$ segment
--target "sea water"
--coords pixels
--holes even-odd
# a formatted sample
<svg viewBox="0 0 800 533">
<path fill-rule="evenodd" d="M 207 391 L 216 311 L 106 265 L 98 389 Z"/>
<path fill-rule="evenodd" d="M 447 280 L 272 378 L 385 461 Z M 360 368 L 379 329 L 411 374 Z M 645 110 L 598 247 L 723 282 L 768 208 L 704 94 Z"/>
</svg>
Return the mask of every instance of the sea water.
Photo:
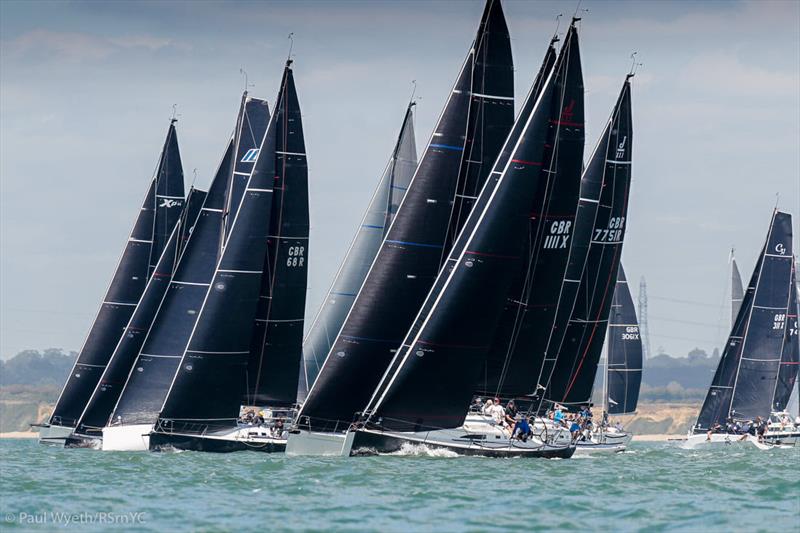
<svg viewBox="0 0 800 533">
<path fill-rule="evenodd" d="M 0 530 L 75 530 L 116 531 L 137 530 L 272 531 L 281 530 L 398 531 L 587 530 L 598 531 L 800 531 L 800 448 L 762 451 L 743 444 L 703 450 L 683 450 L 675 443 L 633 443 L 626 453 L 564 460 L 466 458 L 431 452 L 419 447 L 391 456 L 344 458 L 297 457 L 249 452 L 226 454 L 196 453 L 129 453 L 47 447 L 30 440 L 5 440 L 0 443 Z"/>
</svg>

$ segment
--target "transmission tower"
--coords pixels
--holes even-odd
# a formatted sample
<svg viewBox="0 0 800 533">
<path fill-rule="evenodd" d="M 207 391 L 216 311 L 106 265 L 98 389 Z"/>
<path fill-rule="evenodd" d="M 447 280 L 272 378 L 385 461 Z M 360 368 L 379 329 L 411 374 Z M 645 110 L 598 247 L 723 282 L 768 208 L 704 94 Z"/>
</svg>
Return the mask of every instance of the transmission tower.
<svg viewBox="0 0 800 533">
<path fill-rule="evenodd" d="M 645 360 L 649 359 L 651 355 L 650 341 L 648 325 L 648 306 L 646 280 L 643 275 L 640 279 L 638 298 L 638 308 L 639 314 L 640 332 L 642 336 L 643 354 Z"/>
</svg>

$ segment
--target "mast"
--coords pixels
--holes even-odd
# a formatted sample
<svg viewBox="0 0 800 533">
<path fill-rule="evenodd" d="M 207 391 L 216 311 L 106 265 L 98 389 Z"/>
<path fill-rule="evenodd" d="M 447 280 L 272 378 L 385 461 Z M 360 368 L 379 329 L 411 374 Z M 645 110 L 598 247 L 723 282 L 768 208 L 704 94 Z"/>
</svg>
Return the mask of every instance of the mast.
<svg viewBox="0 0 800 533">
<path fill-rule="evenodd" d="M 173 119 L 169 127 L 156 170 L 99 310 L 51 415 L 50 424 L 71 427 L 75 426 L 99 380 L 126 325 L 129 321 L 144 290 L 154 263 L 153 256 L 157 260 L 166 245 L 164 230 L 170 222 L 174 227 L 184 205 L 183 175 L 175 128 Z M 169 227 L 166 236 L 173 230 Z"/>
<path fill-rule="evenodd" d="M 409 102 L 394 149 L 347 253 L 303 343 L 303 363 L 300 373 L 297 401 L 303 403 L 310 387 L 314 382 L 324 359 L 330 350 L 331 344 L 345 319 L 404 196 L 417 164 L 417 156 L 413 120 L 413 102 Z"/>
<path fill-rule="evenodd" d="M 638 322 L 633 300 L 623 268 L 620 263 L 609 319 L 609 328 L 606 343 L 606 384 L 604 389 L 603 400 L 609 414 L 630 414 L 636 411 L 642 376 L 643 353 Z"/>
<path fill-rule="evenodd" d="M 577 282 L 577 295 L 567 321 L 555 325 L 563 329 L 559 344 L 548 346 L 548 362 L 541 375 L 539 383 L 545 386 L 543 398 L 550 402 L 575 406 L 589 403 L 599 360 L 607 329 L 608 319 L 618 272 L 625 231 L 631 178 L 633 136 L 630 79 L 633 75 L 627 75 L 623 84 L 610 121 L 602 137 L 603 149 L 598 149 L 587 167 L 584 177 L 591 172 L 601 176 L 601 186 L 596 190 L 592 180 L 584 180 L 581 187 L 581 198 L 596 197 L 598 201 L 583 268 Z"/>
<path fill-rule="evenodd" d="M 499 158 L 443 268 L 400 348 L 365 412 L 366 425 L 397 431 L 421 431 L 458 427 L 463 424 L 477 378 L 483 364 L 515 272 L 522 262 L 531 211 L 536 205 L 537 193 L 550 167 L 543 158 L 551 152 L 545 147 L 551 139 L 552 120 L 559 116 L 563 104 L 561 87 L 580 84 L 578 47 L 565 45 L 564 56 L 573 56 L 568 60 L 560 58 L 555 69 L 551 71 L 534 106 L 519 117 L 509 138 L 514 139 L 507 158 Z"/>
<path fill-rule="evenodd" d="M 231 141 L 224 159 L 213 179 L 194 228 L 182 252 L 166 293 L 155 315 L 113 411 L 111 425 L 153 424 L 156 420 L 179 364 L 185 352 L 207 294 L 212 284 L 221 252 L 220 247 L 224 239 L 224 216 L 231 177 L 231 168 L 235 168 L 234 147 Z"/>
<path fill-rule="evenodd" d="M 305 401 L 299 415 L 304 422 L 322 431 L 333 430 L 342 421 L 348 422 L 366 405 L 370 394 L 383 375 L 435 279 L 446 251 L 448 229 L 451 225 L 453 199 L 458 190 L 464 162 L 471 154 L 466 148 L 471 108 L 477 100 L 491 100 L 498 106 L 511 106 L 513 72 L 508 34 L 499 0 L 489 0 L 475 42 L 469 52 L 401 204 L 348 314 Z M 488 46 L 497 52 L 493 65 L 481 63 L 481 46 Z M 487 93 L 480 93 L 474 84 L 484 79 L 484 73 L 475 70 L 481 66 L 486 71 L 486 80 L 494 80 Z M 506 127 L 495 129 L 493 134 L 505 137 L 513 120 L 513 111 L 508 115 Z M 492 161 L 498 154 L 484 154 L 484 161 Z M 481 169 L 488 175 L 488 164 Z M 490 77 L 487 69 L 494 67 Z"/>
<path fill-rule="evenodd" d="M 259 293 L 259 302 L 252 331 L 247 373 L 247 384 L 241 403 L 248 405 L 290 406 L 296 402 L 302 350 L 309 250 L 309 213 L 307 160 L 301 113 L 290 59 L 285 66 L 275 113 L 275 166 L 270 228 Z"/>
<path fill-rule="evenodd" d="M 576 234 L 576 217 L 586 218 L 580 203 L 581 170 L 585 140 L 584 121 L 584 95 L 578 36 L 574 20 L 567 33 L 556 68 L 566 69 L 571 72 L 557 79 L 553 106 L 558 108 L 549 125 L 548 153 L 544 156 L 545 170 L 530 216 L 530 221 L 524 256 L 518 271 L 514 273 L 511 288 L 482 374 L 476 383 L 476 391 L 480 394 L 499 395 L 504 397 L 533 394 L 537 390 L 536 381 L 549 344 L 562 332 L 554 326 L 558 314 L 560 296 L 564 290 L 575 292 L 567 286 L 565 272 L 569 265 Z"/>
</svg>

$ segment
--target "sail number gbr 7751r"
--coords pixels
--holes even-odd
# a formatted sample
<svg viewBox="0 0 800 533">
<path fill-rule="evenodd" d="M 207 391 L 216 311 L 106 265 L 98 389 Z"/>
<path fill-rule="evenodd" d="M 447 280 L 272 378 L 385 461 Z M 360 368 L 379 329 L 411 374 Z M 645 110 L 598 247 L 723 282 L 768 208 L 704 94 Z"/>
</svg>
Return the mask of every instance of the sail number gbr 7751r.
<svg viewBox="0 0 800 533">
<path fill-rule="evenodd" d="M 625 217 L 613 217 L 609 219 L 608 229 L 595 229 L 594 240 L 596 242 L 621 242 L 622 238 L 622 232 L 624 225 Z"/>
</svg>

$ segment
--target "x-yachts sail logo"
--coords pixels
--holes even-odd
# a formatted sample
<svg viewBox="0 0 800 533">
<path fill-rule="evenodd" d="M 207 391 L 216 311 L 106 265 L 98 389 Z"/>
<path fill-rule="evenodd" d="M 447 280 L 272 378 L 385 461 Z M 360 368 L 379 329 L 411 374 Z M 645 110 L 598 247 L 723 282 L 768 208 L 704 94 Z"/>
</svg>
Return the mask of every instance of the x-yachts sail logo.
<svg viewBox="0 0 800 533">
<path fill-rule="evenodd" d="M 622 140 L 618 145 L 616 152 L 616 158 L 619 159 L 623 158 L 625 153 L 625 146 L 627 138 L 627 136 L 624 136 Z"/>
<path fill-rule="evenodd" d="M 783 243 L 778 243 L 775 247 L 775 251 L 779 253 L 777 254 L 783 255 L 786 253 L 786 249 Z"/>
<path fill-rule="evenodd" d="M 256 161 L 259 153 L 260 149 L 254 148 L 248 150 L 243 157 L 240 162 L 250 163 Z"/>
<path fill-rule="evenodd" d="M 573 98 L 568 105 L 562 110 L 561 117 L 561 121 L 571 121 L 573 117 L 574 113 L 574 109 L 575 101 Z"/>
<path fill-rule="evenodd" d="M 159 207 L 171 208 L 181 204 L 181 202 L 177 200 L 165 198 L 162 198 L 161 201 L 162 203 L 157 207 Z"/>
</svg>

